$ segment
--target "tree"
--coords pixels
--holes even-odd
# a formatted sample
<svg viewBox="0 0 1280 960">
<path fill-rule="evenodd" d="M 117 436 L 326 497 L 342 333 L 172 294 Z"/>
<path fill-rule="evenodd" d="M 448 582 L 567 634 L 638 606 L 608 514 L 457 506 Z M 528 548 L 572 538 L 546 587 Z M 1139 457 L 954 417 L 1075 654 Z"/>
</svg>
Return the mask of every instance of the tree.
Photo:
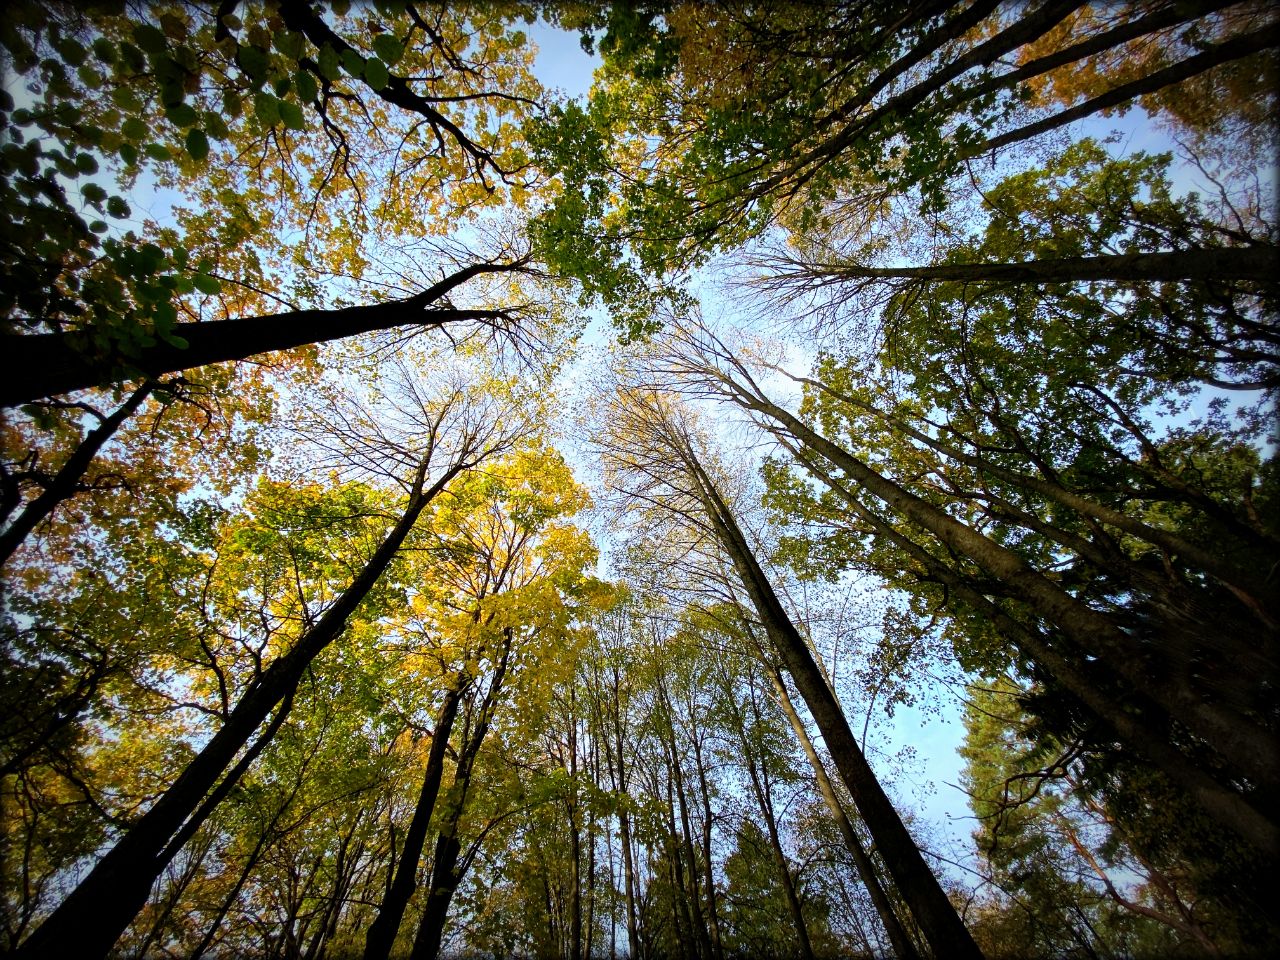
<svg viewBox="0 0 1280 960">
<path fill-rule="evenodd" d="M 408 494 L 400 516 L 388 529 L 372 555 L 344 590 L 296 641 L 290 650 L 274 660 L 245 692 L 214 735 L 161 797 L 132 825 L 69 896 L 22 945 L 18 955 L 36 956 L 48 951 L 104 955 L 143 904 L 158 874 L 234 785 L 282 723 L 298 682 L 313 659 L 342 633 L 346 623 L 394 559 L 425 508 L 459 475 L 508 445 L 511 440 L 491 424 L 449 417 L 464 400 L 455 394 L 434 410 L 423 409 L 416 468 L 405 484 Z M 248 743 L 274 709 L 275 716 L 252 744 Z"/>
<path fill-rule="evenodd" d="M 1196 874 L 1181 865 L 1170 870 L 1133 845 L 1123 819 L 1107 811 L 1105 795 L 1094 793 L 1086 742 L 1056 743 L 1027 709 L 1043 694 L 1003 678 L 991 686 L 978 688 L 966 712 L 965 779 L 979 823 L 975 836 L 1000 904 L 979 927 L 995 955 L 1005 952 L 1025 953 L 1029 945 L 1043 955 L 1109 950 L 1184 952 L 1200 956 L 1247 949 L 1230 918 L 1235 909 L 1214 901 L 1226 891 L 1211 882 L 1198 887 Z M 1266 911 L 1237 914 L 1248 923 L 1260 920 Z M 1176 835 L 1180 829 L 1167 821 L 1163 828 Z M 1232 869 L 1250 873 L 1249 866 L 1236 862 Z M 1244 938 L 1267 937 L 1260 931 Z"/>
<path fill-rule="evenodd" d="M 896 192 L 913 192 L 927 212 L 946 208 L 946 182 L 966 161 L 1033 138 L 1100 111 L 1116 109 L 1257 53 L 1273 63 L 1277 29 L 1270 17 L 1230 17 L 1214 41 L 1204 41 L 1196 29 L 1233 3 L 1142 6 L 1109 18 L 1074 17 L 1081 3 L 1048 3 L 1014 14 L 991 2 L 891 5 L 870 13 L 829 3 L 782 15 L 740 5 L 650 4 L 633 11 L 605 10 L 589 24 L 600 31 L 606 73 L 584 110 L 575 104 L 557 110 L 540 148 L 568 186 L 562 201 L 538 223 L 538 246 L 556 266 L 616 281 L 623 295 L 633 286 L 608 265 L 614 253 L 594 254 L 584 247 L 631 249 L 637 267 L 656 277 L 700 263 L 714 250 L 734 247 L 785 215 L 810 228 L 822 204 L 849 188 L 870 210 Z M 1046 77 L 1061 77 L 1139 43 L 1158 43 L 1166 55 L 1139 76 L 1111 77 L 1099 94 L 1026 123 L 1028 106 Z M 1070 42 L 1038 57 L 1026 53 L 1071 17 Z"/>
<path fill-rule="evenodd" d="M 1269 783 L 1273 738 L 1262 715 L 1253 714 L 1259 689 L 1215 701 L 1189 688 L 1187 675 L 1174 665 L 1190 654 L 1170 650 L 1163 666 L 1152 648 L 1135 649 L 1132 636 L 1053 579 L 1038 571 L 1017 547 L 961 521 L 935 504 L 933 490 L 915 492 L 882 474 L 767 397 L 742 362 L 704 331 L 685 335 L 675 352 L 677 367 L 706 377 L 712 388 L 772 424 L 799 462 L 869 529 L 874 539 L 908 555 L 928 580 L 940 583 L 1022 648 L 1024 655 L 1042 664 L 1114 730 L 1197 797 L 1207 811 L 1264 848 L 1275 842 L 1275 828 L 1260 810 Z M 1122 678 L 1154 704 L 1153 720 L 1141 719 L 1120 708 L 1121 698 L 1103 692 L 1096 679 L 1087 679 L 1089 668 L 1073 662 L 1044 639 L 1039 625 L 1029 627 L 1005 613 L 987 597 L 997 583 L 1001 594 L 1026 605 L 1040 621 L 1098 662 L 1106 662 L 1110 677 Z M 1161 711 L 1196 732 L 1221 758 L 1259 784 L 1259 796 L 1244 797 L 1192 760 L 1169 746 L 1161 727 Z M 868 509 L 853 491 L 861 489 L 991 578 L 968 580 L 881 516 Z M 1098 555 L 1076 538 L 1067 545 L 1086 550 L 1091 561 Z M 1044 527 L 1013 513 L 1033 531 L 1043 532 Z M 1202 633 L 1200 641 L 1216 647 L 1218 636 Z M 834 475 L 827 464 L 843 473 L 843 479 Z"/>
<path fill-rule="evenodd" d="M 634 390 L 622 393 L 621 402 L 611 413 L 619 437 L 610 453 L 620 470 L 634 471 L 635 494 L 652 497 L 656 494 L 673 497 L 673 507 L 695 524 L 700 534 L 710 534 L 729 557 L 776 652 L 787 667 L 832 754 L 837 767 L 911 911 L 934 949 L 977 955 L 977 949 L 869 767 L 836 700 L 804 642 L 782 606 L 716 484 L 698 456 L 691 431 L 662 396 Z"/>
<path fill-rule="evenodd" d="M 7 246 L 5 390 L 0 402 L 9 405 L 144 374 L 153 376 L 391 327 L 471 321 L 500 326 L 514 318 L 507 309 L 455 309 L 448 296 L 477 275 L 526 269 L 520 254 L 475 258 L 405 296 L 343 306 L 350 293 L 336 290 L 336 306 L 319 307 L 325 275 L 364 279 L 374 255 L 360 227 L 377 218 L 376 236 L 402 239 L 428 217 L 474 209 L 523 190 L 529 174 L 507 123 L 499 133 L 467 129 L 471 101 L 517 121 L 533 105 L 537 87 L 524 75 L 522 39 L 482 11 L 455 17 L 404 6 L 397 12 L 350 16 L 335 8 L 338 30 L 307 2 L 279 6 L 165 10 L 155 23 L 133 21 L 117 11 L 68 14 L 30 3 L 15 10 L 2 39 L 13 67 L 30 80 L 31 107 L 4 102 L 6 127 L 16 134 L 5 163 L 17 175 L 5 203 L 12 237 L 35 234 L 33 242 Z M 87 223 L 72 207 L 54 173 L 72 179 L 97 174 L 102 159 L 127 187 L 145 171 L 186 192 L 203 212 L 179 211 L 179 227 L 114 236 L 106 219 Z M 92 181 L 80 191 L 97 213 L 118 220 L 130 216 L 129 204 Z M 289 297 L 271 266 L 290 264 L 298 297 Z M 279 230 L 293 228 L 303 235 L 291 250 Z M 264 303 L 289 303 L 288 312 L 264 314 Z M 276 202 L 282 220 L 252 208 Z M 382 160 L 397 139 L 403 144 L 389 167 Z M 24 136 L 32 126 L 58 146 Z M 468 55 L 459 54 L 473 35 L 483 39 Z"/>
<path fill-rule="evenodd" d="M 1257 164 L 1274 147 L 1276 14 L 1256 0 L 908 4 L 530 6 L 241 0 L 204 7 L 136 0 L 94 9 L 20 2 L 0 17 L 0 367 L 0 656 L 0 948 L 11 953 L 282 957 L 472 954 L 718 960 L 744 955 L 1053 956 L 1244 953 L 1276 938 L 1263 894 L 1277 837 L 1276 370 L 1273 186 Z M 897 704 L 930 705 L 964 689 L 977 870 L 958 879 L 896 792 L 901 761 L 877 759 Z M 591 94 L 573 103 L 541 90 L 531 24 L 540 16 L 601 53 Z M 1078 132 L 1138 106 L 1177 150 L 1151 155 Z M 615 339 L 576 340 L 603 300 Z M 726 328 L 700 321 L 707 291 Z"/>
</svg>

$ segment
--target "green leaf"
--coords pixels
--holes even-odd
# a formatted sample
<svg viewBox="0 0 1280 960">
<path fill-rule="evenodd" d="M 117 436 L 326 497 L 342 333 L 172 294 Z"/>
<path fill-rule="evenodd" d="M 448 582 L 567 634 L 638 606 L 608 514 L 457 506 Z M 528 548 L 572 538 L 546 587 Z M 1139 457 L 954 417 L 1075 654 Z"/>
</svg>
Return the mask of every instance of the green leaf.
<svg viewBox="0 0 1280 960">
<path fill-rule="evenodd" d="M 337 52 L 330 46 L 326 45 L 320 49 L 319 58 L 319 66 L 321 74 L 326 80 L 333 81 L 339 79 L 341 72 L 340 61 Z"/>
<path fill-rule="evenodd" d="M 255 83 L 260 84 L 265 78 L 269 70 L 270 62 L 268 54 L 259 48 L 249 45 L 245 45 L 239 48 L 238 60 L 243 70 Z"/>
<path fill-rule="evenodd" d="M 199 118 L 196 111 L 190 104 L 180 103 L 166 109 L 166 116 L 169 121 L 179 128 L 186 128 L 194 126 Z"/>
<path fill-rule="evenodd" d="M 167 300 L 157 303 L 154 312 L 154 324 L 156 332 L 163 337 L 170 331 L 176 322 L 177 312 L 173 304 Z"/>
<path fill-rule="evenodd" d="M 139 155 L 137 147 L 132 144 L 127 142 L 121 144 L 116 151 L 127 166 L 132 166 L 137 163 Z"/>
<path fill-rule="evenodd" d="M 212 111 L 203 111 L 202 116 L 202 127 L 209 138 L 213 140 L 223 140 L 229 137 L 230 131 L 220 114 Z"/>
<path fill-rule="evenodd" d="M 366 61 L 364 65 L 364 76 L 370 87 L 376 91 L 384 89 L 388 85 L 390 77 L 386 65 L 379 59 L 375 57 Z"/>
<path fill-rule="evenodd" d="M 147 124 L 138 117 L 131 117 L 122 124 L 121 131 L 122 135 L 133 141 L 140 141 L 148 135 L 149 131 Z"/>
<path fill-rule="evenodd" d="M 133 29 L 133 39 L 139 48 L 149 54 L 160 54 L 166 51 L 168 42 L 164 32 L 159 28 L 151 24 L 136 24 Z"/>
<path fill-rule="evenodd" d="M 100 185 L 93 183 L 87 183 L 82 186 L 80 191 L 87 201 L 91 203 L 100 203 L 107 198 L 106 192 Z"/>
<path fill-rule="evenodd" d="M 362 76 L 364 68 L 364 58 L 354 50 L 349 48 L 342 53 L 342 64 L 344 69 L 351 75 L 357 77 Z"/>
<path fill-rule="evenodd" d="M 392 34 L 385 33 L 377 35 L 373 42 L 373 49 L 381 61 L 388 65 L 393 65 L 400 60 L 404 53 L 404 47 Z"/>
<path fill-rule="evenodd" d="M 146 69 L 146 59 L 142 51 L 132 44 L 127 42 L 122 42 L 119 47 L 120 55 L 126 67 L 134 72 L 140 72 Z"/>
<path fill-rule="evenodd" d="M 318 85 L 313 75 L 307 70 L 299 70 L 294 76 L 294 86 L 300 100 L 310 103 L 315 100 L 319 93 Z"/>
<path fill-rule="evenodd" d="M 146 145 L 145 150 L 146 155 L 152 159 L 162 162 L 173 159 L 168 147 L 159 143 L 151 143 Z"/>
<path fill-rule="evenodd" d="M 280 122 L 280 101 L 270 93 L 260 92 L 254 97 L 254 108 L 256 117 L 264 126 L 274 126 Z"/>
<path fill-rule="evenodd" d="M 196 290 L 207 295 L 214 295 L 220 292 L 221 288 L 220 281 L 206 273 L 196 273 L 192 279 Z"/>
<path fill-rule="evenodd" d="M 104 79 L 103 75 L 96 69 L 91 66 L 83 65 L 77 71 L 79 79 L 84 86 L 91 90 L 95 90 L 102 86 Z"/>
<path fill-rule="evenodd" d="M 287 30 L 276 34 L 273 40 L 274 45 L 280 52 L 294 60 L 298 60 L 303 54 L 305 41 L 303 35 Z"/>
<path fill-rule="evenodd" d="M 100 61 L 106 64 L 112 64 L 116 62 L 118 55 L 116 46 L 110 41 L 104 38 L 98 38 L 92 45 L 93 54 Z"/>
<path fill-rule="evenodd" d="M 84 63 L 86 56 L 86 50 L 81 44 L 72 38 L 64 38 L 55 44 L 55 48 L 66 63 L 71 66 L 79 66 Z"/>
<path fill-rule="evenodd" d="M 279 101 L 279 114 L 281 119 L 286 127 L 293 130 L 304 130 L 306 126 L 306 121 L 302 111 L 297 104 L 290 101 Z"/>
<path fill-rule="evenodd" d="M 98 162 L 91 153 L 79 153 L 75 159 L 75 165 L 78 172 L 87 175 L 91 175 L 97 172 L 99 168 Z"/>
<path fill-rule="evenodd" d="M 186 149 L 189 155 L 197 161 L 204 161 L 208 156 L 210 149 L 209 141 L 204 131 L 194 128 L 188 132 L 185 142 Z"/>
<path fill-rule="evenodd" d="M 126 86 L 121 86 L 112 90 L 111 99 L 115 106 L 123 111 L 135 114 L 141 112 L 144 106 L 134 90 Z"/>
</svg>

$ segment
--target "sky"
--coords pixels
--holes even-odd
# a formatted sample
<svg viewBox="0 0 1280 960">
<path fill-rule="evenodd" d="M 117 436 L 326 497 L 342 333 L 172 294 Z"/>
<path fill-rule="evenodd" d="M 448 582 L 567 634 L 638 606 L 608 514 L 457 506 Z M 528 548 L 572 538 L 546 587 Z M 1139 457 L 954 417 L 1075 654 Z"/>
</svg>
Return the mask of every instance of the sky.
<svg viewBox="0 0 1280 960">
<path fill-rule="evenodd" d="M 898 707 L 890 720 L 880 713 L 876 720 L 883 735 L 882 746 L 871 750 L 869 759 L 883 777 L 894 782 L 894 791 L 916 816 L 930 824 L 933 841 L 943 848 L 942 854 L 962 860 L 970 854 L 973 823 L 966 796 L 958 786 L 962 763 L 956 752 L 964 737 L 960 705 L 950 694 L 944 693 L 938 698 L 936 711 L 924 702 L 914 707 Z M 584 97 L 590 88 L 593 73 L 600 60 L 583 52 L 577 35 L 540 22 L 526 31 L 538 47 L 534 69 L 543 86 L 556 88 L 569 97 Z M 698 284 L 704 297 L 714 296 L 714 284 Z M 909 760 L 898 754 L 905 746 L 913 749 Z M 968 883 L 972 878 L 960 877 L 953 866 L 943 867 Z M 709 314 L 721 305 L 706 303 Z"/>
<path fill-rule="evenodd" d="M 964 736 L 958 702 L 945 693 L 939 711 L 920 707 L 900 707 L 884 727 L 886 745 L 883 753 L 873 753 L 871 760 L 882 774 L 895 783 L 898 796 L 919 818 L 931 824 L 937 838 L 950 842 L 952 854 L 970 847 L 969 837 L 973 824 L 965 795 L 958 787 L 961 763 L 956 751 Z M 582 50 L 577 33 L 560 30 L 541 21 L 525 30 L 538 47 L 534 69 L 542 84 L 569 97 L 585 97 L 599 61 Z M 1101 137 L 1118 130 L 1120 135 L 1111 149 L 1121 154 L 1170 150 L 1176 146 L 1137 109 L 1122 117 L 1096 119 L 1077 126 L 1077 134 Z M 175 196 L 144 182 L 128 197 L 135 207 L 135 220 L 151 215 L 163 221 Z M 1184 188 L 1199 186 L 1185 164 L 1176 181 Z M 914 747 L 914 758 L 905 762 L 893 759 L 900 747 Z M 720 303 L 707 303 L 707 314 L 733 314 Z M 714 283 L 699 283 L 699 290 L 705 297 L 717 297 Z"/>
<path fill-rule="evenodd" d="M 880 713 L 876 720 L 881 728 L 880 744 L 869 751 L 869 759 L 907 810 L 926 824 L 925 844 L 956 863 L 942 863 L 941 871 L 971 887 L 975 878 L 961 865 L 976 866 L 971 834 L 976 825 L 966 796 L 959 785 L 963 762 L 956 752 L 964 740 L 963 707 L 955 692 L 943 688 L 922 697 L 917 706 L 899 706 L 891 719 Z M 534 70 L 543 84 L 573 98 L 587 95 L 598 60 L 582 51 L 577 33 L 569 33 L 540 22 L 526 31 L 538 46 Z M 1088 136 L 1108 143 L 1108 150 L 1117 157 L 1140 153 L 1178 152 L 1176 143 L 1137 107 L 1123 115 L 1091 118 L 1069 128 L 1073 141 Z M 714 282 L 696 282 L 706 315 L 732 316 L 736 311 L 722 300 Z M 1205 181 L 1189 163 L 1176 163 L 1172 178 L 1175 192 L 1208 190 Z M 809 344 L 789 344 L 798 367 L 811 352 Z M 586 341 L 599 347 L 605 338 L 594 333 Z M 597 316 L 591 326 L 597 330 L 605 326 Z M 579 460 L 580 452 L 570 453 L 570 461 Z M 910 748 L 908 755 L 898 753 L 904 748 Z"/>
</svg>

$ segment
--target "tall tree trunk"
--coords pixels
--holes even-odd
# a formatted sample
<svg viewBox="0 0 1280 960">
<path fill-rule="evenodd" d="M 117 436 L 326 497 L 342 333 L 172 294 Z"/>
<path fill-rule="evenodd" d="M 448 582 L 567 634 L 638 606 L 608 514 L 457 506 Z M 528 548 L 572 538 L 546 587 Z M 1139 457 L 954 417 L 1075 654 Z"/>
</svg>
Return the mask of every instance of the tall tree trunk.
<svg viewBox="0 0 1280 960">
<path fill-rule="evenodd" d="M 789 862 L 782 847 L 766 771 L 761 769 L 765 760 L 756 757 L 746 730 L 744 718 L 733 700 L 735 691 L 727 689 L 726 694 L 745 761 L 752 790 L 758 808 L 765 821 L 767 838 L 795 929 L 800 953 L 804 960 L 814 960 L 814 953 Z M 755 713 L 755 694 L 753 690 L 749 701 Z"/>
<path fill-rule="evenodd" d="M 1237 771 L 1257 783 L 1269 793 L 1280 792 L 1280 751 L 1275 737 L 1238 713 L 1207 701 L 1193 689 L 1151 669 L 1150 652 L 1137 649 L 1132 639 L 1106 616 L 1090 608 L 1033 569 L 1015 553 L 892 482 L 776 404 L 735 384 L 730 386 L 737 401 L 782 425 L 791 436 L 841 469 L 853 481 L 900 515 L 920 525 L 950 548 L 974 561 L 1002 582 L 1077 645 L 1082 652 L 1097 657 L 1203 739 Z"/>
<path fill-rule="evenodd" d="M 466 684 L 460 676 L 447 690 L 437 716 L 418 800 L 406 835 L 394 878 L 373 921 L 366 934 L 364 960 L 385 960 L 390 954 L 405 910 L 418 882 L 418 867 L 442 778 L 447 745 Z"/>
<path fill-rule="evenodd" d="M 691 735 L 694 751 L 695 768 L 698 776 L 699 791 L 702 807 L 703 827 L 701 833 L 703 859 L 706 867 L 706 890 L 707 894 L 712 956 L 716 960 L 723 960 L 723 943 L 721 933 L 712 858 L 713 840 L 713 818 L 701 740 L 698 729 L 691 716 Z"/>
<path fill-rule="evenodd" d="M 880 881 L 877 869 L 862 845 L 851 822 L 848 817 L 803 722 L 790 697 L 780 671 L 771 664 L 767 664 L 766 669 L 780 704 L 813 770 L 822 796 L 836 822 L 857 870 L 879 916 L 896 955 L 901 960 L 919 960 L 919 955 L 892 908 L 892 904 Z"/>
<path fill-rule="evenodd" d="M 954 263 L 912 267 L 872 267 L 845 263 L 805 265 L 805 272 L 817 277 L 856 280 L 892 280 L 1033 283 L 1059 283 L 1097 281 L 1129 282 L 1195 280 L 1230 280 L 1273 281 L 1280 272 L 1280 250 L 1271 246 L 1206 248 L 1171 251 L 1132 253 L 1012 262 Z"/>
<path fill-rule="evenodd" d="M 690 911 L 690 900 L 686 885 L 686 872 L 683 864 L 682 845 L 675 817 L 676 799 L 671 776 L 665 779 L 667 790 L 667 802 L 666 813 L 670 847 L 667 856 L 672 876 L 673 919 L 677 933 L 677 941 L 681 946 L 684 957 L 694 960 L 698 957 L 696 929 Z"/>
<path fill-rule="evenodd" d="M 1221 65 L 1280 45 L 1280 25 L 1273 24 L 1250 33 L 1237 36 L 1216 44 L 1206 44 L 1199 53 L 1137 80 L 1118 86 L 1079 105 L 988 140 L 965 153 L 966 157 L 981 156 L 1003 147 L 1029 139 L 1105 110 L 1120 106 L 1191 78 Z"/>
<path fill-rule="evenodd" d="M 622 846 L 628 942 L 628 957 L 639 958 L 641 950 L 637 927 L 636 886 L 636 876 L 632 844 L 629 812 L 624 808 L 618 812 L 620 836 Z M 621 687 L 619 669 L 616 665 L 612 666 L 614 699 L 611 708 L 611 713 L 617 770 L 617 780 L 614 786 L 616 791 L 626 793 L 628 788 L 625 763 L 620 697 Z"/>
<path fill-rule="evenodd" d="M 457 834 L 470 786 L 474 763 L 485 738 L 502 689 L 512 650 L 514 632 L 508 627 L 503 632 L 504 642 L 498 662 L 481 706 L 475 728 L 459 753 L 450 795 L 457 801 L 450 804 L 449 815 L 441 824 L 432 867 L 430 889 L 410 955 L 411 960 L 434 960 L 438 956 L 450 903 L 462 876 L 458 869 L 461 847 Z"/>
<path fill-rule="evenodd" d="M 277 659 L 247 691 L 219 729 L 160 798 L 125 833 L 36 931 L 20 946 L 15 956 L 23 960 L 57 957 L 99 958 L 105 955 L 144 904 L 153 883 L 177 849 L 166 845 L 193 813 L 250 738 L 276 706 L 295 690 L 302 674 L 319 653 L 343 632 L 347 621 L 387 568 L 427 504 L 462 467 L 460 463 L 451 467 L 429 489 L 424 490 L 427 460 L 420 465 L 406 509 L 364 568 L 313 628 L 304 633 L 290 652 Z"/>
<path fill-rule="evenodd" d="M 439 954 L 451 899 L 461 878 L 455 874 L 461 848 L 456 832 L 446 835 L 442 833 L 438 838 L 435 849 L 429 894 L 410 955 L 411 960 L 434 960 Z"/>
<path fill-rule="evenodd" d="M 777 653 L 791 674 L 832 755 L 836 766 L 902 895 L 936 956 L 979 959 L 982 955 L 888 799 L 861 750 L 836 699 L 826 683 L 805 642 L 789 618 L 731 512 L 688 445 L 680 453 L 692 478 L 696 480 L 707 519 L 735 568 Z"/>
<path fill-rule="evenodd" d="M 681 757 L 675 738 L 673 707 L 664 681 L 660 676 L 658 686 L 666 715 L 663 730 L 670 771 L 680 818 L 680 834 L 684 850 L 684 859 L 688 866 L 689 892 L 689 903 L 700 956 L 707 957 L 712 955 L 711 939 L 706 920 L 702 910 L 698 861 L 693 838 L 688 806 L 687 790 L 681 762 Z M 706 872 L 710 873 L 710 863 Z"/>
<path fill-rule="evenodd" d="M 104 384 L 133 370 L 153 377 L 215 363 L 245 359 L 255 355 L 404 326 L 438 327 L 450 323 L 470 321 L 500 323 L 508 316 L 501 310 L 461 310 L 432 306 L 457 287 L 482 273 L 520 271 L 525 264 L 478 264 L 462 269 L 422 292 L 402 300 L 325 310 L 303 310 L 263 316 L 173 325 L 172 336 L 186 342 L 185 348 L 164 341 L 132 353 L 96 357 L 70 334 L 0 335 L 0 406 L 12 406 L 49 396 Z"/>
<path fill-rule="evenodd" d="M 1248 842 L 1264 850 L 1280 850 L 1280 831 L 1274 822 L 1241 797 L 1198 768 L 1168 742 L 1165 735 L 1098 687 L 1085 671 L 1036 630 L 1014 620 L 958 573 L 879 517 L 798 448 L 789 446 L 802 464 L 842 498 L 859 517 L 921 564 L 923 570 L 956 593 L 957 597 L 983 615 L 1028 656 L 1041 664 L 1120 738 L 1183 788 L 1210 816 L 1232 829 Z"/>
<path fill-rule="evenodd" d="M 569 804 L 568 821 L 570 836 L 571 874 L 569 940 L 569 960 L 581 960 L 583 912 L 581 892 L 582 888 L 581 873 L 581 827 L 578 817 L 578 740 L 574 690 L 570 689 L 570 714 L 568 728 L 569 738 L 568 749 L 570 765 L 570 787 L 572 794 Z"/>
</svg>

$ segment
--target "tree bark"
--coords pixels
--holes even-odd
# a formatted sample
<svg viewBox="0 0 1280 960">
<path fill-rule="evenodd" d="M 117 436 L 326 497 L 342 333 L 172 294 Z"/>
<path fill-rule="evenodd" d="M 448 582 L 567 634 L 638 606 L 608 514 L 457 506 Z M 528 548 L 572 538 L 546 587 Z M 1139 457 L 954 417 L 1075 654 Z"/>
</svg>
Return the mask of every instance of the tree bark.
<svg viewBox="0 0 1280 960">
<path fill-rule="evenodd" d="M 1119 106 L 1178 83 L 1223 64 L 1280 45 L 1280 25 L 1273 25 L 1208 46 L 1199 53 L 1138 80 L 1118 86 L 1075 107 L 988 140 L 966 153 L 966 157 L 982 156 L 1002 147 L 1028 139 L 1108 109 Z"/>
<path fill-rule="evenodd" d="M 452 897 L 461 879 L 461 872 L 457 869 L 462 847 L 457 832 L 469 789 L 475 760 L 485 738 L 504 681 L 512 650 L 513 634 L 509 627 L 504 632 L 505 644 L 484 699 L 475 728 L 460 751 L 450 792 L 456 797 L 456 804 L 451 806 L 449 815 L 441 826 L 435 850 L 428 897 L 415 937 L 409 960 L 436 960 L 441 945 L 444 927 Z"/>
<path fill-rule="evenodd" d="M 872 267 L 853 264 L 806 264 L 806 271 L 816 277 L 855 280 L 895 279 L 935 281 L 1035 283 L 1177 281 L 1239 280 L 1273 282 L 1280 276 L 1280 248 L 1258 245 L 1246 247 L 1220 247 L 994 263 L 952 263 L 913 267 Z"/>
<path fill-rule="evenodd" d="M 508 314 L 498 310 L 465 310 L 432 306 L 459 285 L 483 273 L 524 270 L 523 260 L 512 264 L 481 263 L 464 268 L 422 292 L 402 300 L 325 310 L 306 310 L 201 323 L 175 324 L 171 334 L 187 342 L 186 348 L 162 342 L 127 355 L 118 351 L 97 357 L 92 348 L 68 334 L 0 335 L 0 407 L 16 405 L 49 396 L 105 384 L 133 369 L 152 377 L 220 362 L 242 360 L 255 355 L 404 326 L 437 327 L 461 321 L 503 322 Z"/>
<path fill-rule="evenodd" d="M 991 622 L 1003 636 L 1040 664 L 1117 735 L 1120 740 L 1138 752 L 1184 790 L 1213 818 L 1235 832 L 1247 842 L 1264 851 L 1280 851 L 1280 832 L 1274 823 L 1239 796 L 1191 764 L 1188 758 L 1175 749 L 1161 732 L 1100 689 L 1081 667 L 1057 651 L 1056 646 L 1034 629 L 1019 623 L 951 568 L 867 509 L 847 490 L 792 448 L 806 468 L 844 499 L 860 518 L 922 565 L 926 574 L 946 586 L 964 603 Z"/>
<path fill-rule="evenodd" d="M 404 912 L 417 884 L 418 867 L 442 778 L 447 747 L 465 685 L 460 677 L 447 691 L 436 720 L 417 804 L 405 838 L 394 878 L 366 935 L 364 960 L 385 960 L 390 955 Z"/>
<path fill-rule="evenodd" d="M 1268 790 L 1275 791 L 1280 781 L 1280 759 L 1275 738 L 1239 714 L 1207 701 L 1187 685 L 1167 680 L 1151 669 L 1144 652 L 1136 648 L 1132 638 L 1105 617 L 1057 586 L 1009 550 L 889 480 L 776 404 L 737 385 L 725 382 L 736 401 L 782 425 L 790 435 L 838 467 L 857 484 L 905 518 L 920 525 L 957 553 L 970 558 L 1009 588 L 1086 653 L 1100 659 L 1196 734 L 1239 772 Z"/>
<path fill-rule="evenodd" d="M 862 752 L 842 710 L 825 681 L 804 640 L 791 621 L 745 539 L 734 516 L 689 446 L 682 450 L 673 450 L 700 489 L 698 495 L 709 523 L 731 561 L 772 644 L 795 681 L 808 710 L 814 718 L 841 775 L 890 872 L 936 956 L 981 960 L 981 953 L 901 821 Z"/>
<path fill-rule="evenodd" d="M 640 942 L 637 928 L 634 857 L 632 847 L 629 812 L 624 807 L 618 811 L 620 838 L 623 849 L 623 861 L 629 957 L 636 958 L 640 957 Z M 620 700 L 621 686 L 618 668 L 615 664 L 612 669 L 614 698 L 611 711 L 617 767 L 617 779 L 615 790 L 625 794 L 627 787 Z"/>
<path fill-rule="evenodd" d="M 805 726 L 789 695 L 780 672 L 773 665 L 767 665 L 766 669 L 780 704 L 814 772 L 821 794 L 835 820 L 864 885 L 881 920 L 896 956 L 901 960 L 919 960 L 919 955 L 893 910 L 891 902 L 880 881 L 877 870 L 865 850 L 837 795 Z"/>
<path fill-rule="evenodd" d="M 271 711 L 294 690 L 310 662 L 345 630 L 346 622 L 386 570 L 426 505 L 463 466 L 457 463 L 425 491 L 426 459 L 420 465 L 406 509 L 364 568 L 314 627 L 305 633 L 290 652 L 276 660 L 247 691 L 219 729 L 162 796 L 124 834 L 70 894 L 15 952 L 16 960 L 39 960 L 50 957 L 103 958 L 145 903 L 154 882 L 177 850 L 167 846 Z"/>
</svg>

